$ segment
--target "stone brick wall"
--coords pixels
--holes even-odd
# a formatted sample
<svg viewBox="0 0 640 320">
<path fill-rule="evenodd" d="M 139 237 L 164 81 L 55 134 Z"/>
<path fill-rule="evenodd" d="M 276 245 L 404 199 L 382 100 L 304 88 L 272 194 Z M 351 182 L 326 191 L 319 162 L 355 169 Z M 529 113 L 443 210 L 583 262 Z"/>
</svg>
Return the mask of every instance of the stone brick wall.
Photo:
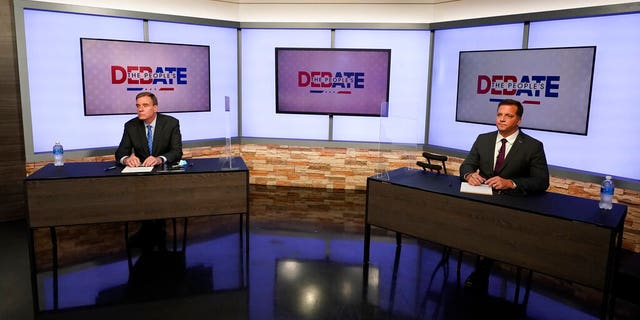
<svg viewBox="0 0 640 320">
<path fill-rule="evenodd" d="M 353 148 L 292 146 L 286 145 L 241 144 L 232 146 L 234 155 L 242 156 L 250 170 L 250 184 L 270 186 L 284 186 L 357 190 L 364 190 L 366 186 L 366 178 L 384 169 L 389 170 L 405 166 L 416 167 L 415 162 L 421 159 L 422 150 L 385 150 Z M 625 224 L 623 248 L 640 253 L 640 192 L 616 188 L 614 201 L 628 205 L 628 214 Z M 594 199 L 599 199 L 599 184 L 552 177 L 549 191 Z M 184 149 L 184 158 L 216 157 L 224 154 L 224 147 L 200 147 Z M 450 157 L 447 166 L 448 173 L 457 175 L 462 159 Z M 112 156 L 71 159 L 66 161 L 114 161 Z M 46 161 L 26 164 L 27 175 L 46 164 Z"/>
</svg>

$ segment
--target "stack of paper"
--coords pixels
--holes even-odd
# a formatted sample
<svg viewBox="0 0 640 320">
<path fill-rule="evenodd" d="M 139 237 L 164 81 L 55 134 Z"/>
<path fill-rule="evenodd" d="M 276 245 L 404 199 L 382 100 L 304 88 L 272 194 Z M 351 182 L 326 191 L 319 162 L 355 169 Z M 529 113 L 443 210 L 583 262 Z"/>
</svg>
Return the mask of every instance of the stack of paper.
<svg viewBox="0 0 640 320">
<path fill-rule="evenodd" d="M 492 188 L 486 184 L 482 184 L 477 186 L 473 186 L 469 184 L 466 182 L 461 182 L 460 192 L 487 195 L 493 195 Z"/>
</svg>

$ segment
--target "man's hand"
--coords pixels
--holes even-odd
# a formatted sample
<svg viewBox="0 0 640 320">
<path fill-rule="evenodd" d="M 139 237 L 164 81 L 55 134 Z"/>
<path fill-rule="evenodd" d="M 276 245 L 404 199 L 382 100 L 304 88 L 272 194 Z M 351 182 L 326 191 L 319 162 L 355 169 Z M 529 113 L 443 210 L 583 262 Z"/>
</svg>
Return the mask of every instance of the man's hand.
<svg viewBox="0 0 640 320">
<path fill-rule="evenodd" d="M 466 179 L 469 184 L 473 186 L 477 186 L 485 182 L 486 179 L 479 174 L 479 170 L 475 171 L 466 175 Z"/>
<path fill-rule="evenodd" d="M 499 190 L 507 189 L 511 189 L 515 187 L 513 181 L 498 176 L 494 176 L 486 180 L 485 183 L 494 189 Z"/>
<path fill-rule="evenodd" d="M 158 157 L 150 156 L 146 158 L 142 164 L 142 166 L 147 167 L 151 167 L 162 164 L 163 162 L 162 158 Z"/>
<path fill-rule="evenodd" d="M 124 164 L 129 167 L 136 167 L 140 166 L 140 162 L 141 163 L 139 158 L 133 154 L 123 160 L 123 164 Z"/>
</svg>

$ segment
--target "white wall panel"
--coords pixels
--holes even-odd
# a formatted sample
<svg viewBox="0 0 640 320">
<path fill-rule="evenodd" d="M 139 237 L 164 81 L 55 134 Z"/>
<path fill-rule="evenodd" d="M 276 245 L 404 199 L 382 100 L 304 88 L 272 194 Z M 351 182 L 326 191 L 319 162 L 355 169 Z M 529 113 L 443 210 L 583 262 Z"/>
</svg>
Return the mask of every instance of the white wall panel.
<svg viewBox="0 0 640 320">
<path fill-rule="evenodd" d="M 321 115 L 275 114 L 275 47 L 284 47 L 330 48 L 331 43 L 331 30 L 295 30 L 273 29 L 244 29 L 241 36 L 242 46 L 242 136 L 248 137 L 307 139 L 315 139 L 326 140 L 328 136 L 328 116 Z"/>
<path fill-rule="evenodd" d="M 429 31 L 393 30 L 336 30 L 335 37 L 335 48 L 364 48 L 391 49 L 391 65 L 389 102 L 389 116 L 380 118 L 374 117 L 357 117 L 335 116 L 334 121 L 333 136 L 334 140 L 402 143 L 417 144 L 422 144 L 424 140 L 425 126 L 428 70 Z"/>
</svg>

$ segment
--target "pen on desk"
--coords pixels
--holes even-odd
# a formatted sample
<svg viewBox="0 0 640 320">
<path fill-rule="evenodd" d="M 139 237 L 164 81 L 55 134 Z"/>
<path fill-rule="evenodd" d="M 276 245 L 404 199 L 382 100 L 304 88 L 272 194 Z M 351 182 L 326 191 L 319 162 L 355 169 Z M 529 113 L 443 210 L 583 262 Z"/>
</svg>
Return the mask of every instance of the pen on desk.
<svg viewBox="0 0 640 320">
<path fill-rule="evenodd" d="M 111 166 L 104 169 L 104 171 L 109 171 L 117 168 L 117 166 L 113 165 L 115 166 Z"/>
</svg>

